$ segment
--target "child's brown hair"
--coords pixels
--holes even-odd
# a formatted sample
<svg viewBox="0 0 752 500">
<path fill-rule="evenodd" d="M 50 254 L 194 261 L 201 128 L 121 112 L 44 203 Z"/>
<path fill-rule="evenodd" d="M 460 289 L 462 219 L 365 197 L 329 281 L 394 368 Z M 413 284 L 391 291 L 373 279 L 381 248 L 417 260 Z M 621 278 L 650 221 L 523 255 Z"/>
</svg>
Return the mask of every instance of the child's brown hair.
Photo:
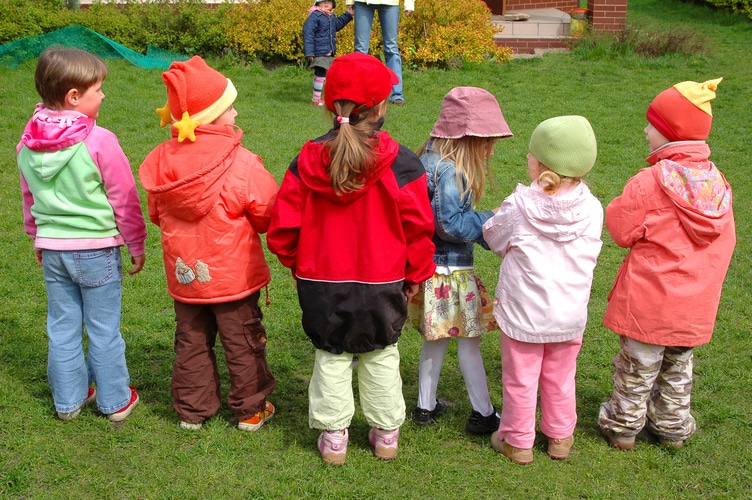
<svg viewBox="0 0 752 500">
<path fill-rule="evenodd" d="M 63 108 L 67 93 L 72 89 L 76 89 L 82 94 L 95 83 L 103 81 L 107 77 L 108 69 L 104 62 L 96 56 L 84 50 L 72 48 L 54 47 L 45 50 L 40 56 L 35 73 L 35 86 L 44 104 L 48 108 L 58 110 Z"/>
</svg>

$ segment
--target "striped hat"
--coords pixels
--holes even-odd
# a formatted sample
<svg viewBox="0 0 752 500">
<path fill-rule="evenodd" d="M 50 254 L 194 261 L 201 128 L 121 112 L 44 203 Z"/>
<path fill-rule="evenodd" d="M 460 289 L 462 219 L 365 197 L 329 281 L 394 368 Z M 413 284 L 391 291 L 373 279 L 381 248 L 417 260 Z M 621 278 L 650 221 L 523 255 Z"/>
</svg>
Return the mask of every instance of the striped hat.
<svg viewBox="0 0 752 500">
<path fill-rule="evenodd" d="M 715 91 L 722 78 L 699 83 L 692 81 L 681 82 L 658 94 L 648 107 L 646 117 L 649 123 L 671 142 L 693 140 L 705 140 L 709 135 L 712 123 L 712 113 L 710 101 L 716 97 Z"/>
</svg>

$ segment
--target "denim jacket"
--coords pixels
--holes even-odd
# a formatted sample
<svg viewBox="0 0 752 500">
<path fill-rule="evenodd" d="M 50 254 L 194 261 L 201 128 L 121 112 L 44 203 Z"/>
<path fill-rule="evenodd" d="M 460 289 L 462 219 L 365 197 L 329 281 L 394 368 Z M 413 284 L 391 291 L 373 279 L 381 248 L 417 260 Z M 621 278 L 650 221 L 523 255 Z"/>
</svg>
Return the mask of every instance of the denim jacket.
<svg viewBox="0 0 752 500">
<path fill-rule="evenodd" d="M 426 152 L 420 157 L 427 174 L 428 191 L 434 215 L 435 231 L 433 238 L 436 249 L 433 261 L 440 266 L 473 266 L 474 260 L 473 251 L 475 242 L 484 248 L 489 249 L 482 235 L 482 224 L 494 215 L 492 211 L 475 212 L 472 207 L 472 193 L 468 193 L 460 200 L 460 190 L 456 181 L 456 169 L 453 161 L 445 159 L 440 162 L 440 155 L 431 149 L 432 143 L 428 143 Z"/>
</svg>

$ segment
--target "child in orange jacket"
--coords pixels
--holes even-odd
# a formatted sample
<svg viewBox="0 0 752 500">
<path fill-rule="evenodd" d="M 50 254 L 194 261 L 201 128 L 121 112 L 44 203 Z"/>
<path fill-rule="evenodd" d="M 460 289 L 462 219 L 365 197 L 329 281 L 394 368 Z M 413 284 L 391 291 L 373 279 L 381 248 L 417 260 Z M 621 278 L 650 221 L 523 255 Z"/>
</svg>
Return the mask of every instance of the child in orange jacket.
<svg viewBox="0 0 752 500">
<path fill-rule="evenodd" d="M 140 166 L 139 175 L 148 196 L 149 218 L 160 227 L 169 294 L 173 297 L 176 318 L 175 355 L 171 384 L 174 406 L 183 429 L 196 430 L 219 410 L 221 391 L 214 346 L 218 332 L 225 351 L 230 378 L 228 405 L 238 418 L 238 429 L 255 432 L 274 414 L 275 408 L 266 398 L 273 390 L 275 382 L 266 361 L 266 332 L 262 323 L 263 314 L 258 305 L 260 291 L 271 279 L 259 234 L 267 231 L 277 190 L 276 181 L 264 167 L 259 157 L 241 146 L 243 132 L 235 126 L 236 112 L 233 105 L 237 92 L 231 81 L 196 56 L 187 61 L 173 63 L 162 76 L 167 88 L 168 104 L 159 110 L 163 125 L 171 124 L 172 138 L 153 150 Z"/>
<path fill-rule="evenodd" d="M 599 426 L 613 447 L 630 450 L 635 446 L 635 437 L 645 425 L 663 446 L 679 447 L 695 433 L 696 423 L 690 412 L 690 396 L 693 383 L 693 348 L 710 341 L 719 304 L 721 289 L 736 242 L 731 187 L 709 157 L 711 151 L 706 143 L 712 124 L 711 102 L 721 78 L 700 83 L 684 81 L 658 94 L 648 108 L 645 132 L 651 151 L 647 160 L 651 167 L 643 169 L 628 181 L 621 195 L 612 201 L 606 209 L 606 225 L 617 245 L 630 249 L 619 270 L 610 297 L 603 324 L 620 336 L 621 349 L 613 362 L 614 391 L 609 401 L 600 405 Z"/>
</svg>

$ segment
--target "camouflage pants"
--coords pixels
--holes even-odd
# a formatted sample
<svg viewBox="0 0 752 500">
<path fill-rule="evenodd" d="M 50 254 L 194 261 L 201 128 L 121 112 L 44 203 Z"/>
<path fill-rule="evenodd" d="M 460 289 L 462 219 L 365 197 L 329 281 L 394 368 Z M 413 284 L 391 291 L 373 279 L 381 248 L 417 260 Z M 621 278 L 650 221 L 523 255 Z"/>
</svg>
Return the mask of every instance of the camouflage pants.
<svg viewBox="0 0 752 500">
<path fill-rule="evenodd" d="M 613 378 L 614 389 L 611 399 L 601 405 L 599 415 L 599 426 L 605 434 L 629 438 L 636 436 L 645 425 L 650 432 L 660 439 L 675 441 L 685 440 L 692 436 L 696 429 L 696 423 L 690 412 L 690 397 L 693 384 L 693 347 L 669 347 L 647 344 L 622 336 L 620 340 L 621 348 L 613 362 L 614 371 Z"/>
</svg>

